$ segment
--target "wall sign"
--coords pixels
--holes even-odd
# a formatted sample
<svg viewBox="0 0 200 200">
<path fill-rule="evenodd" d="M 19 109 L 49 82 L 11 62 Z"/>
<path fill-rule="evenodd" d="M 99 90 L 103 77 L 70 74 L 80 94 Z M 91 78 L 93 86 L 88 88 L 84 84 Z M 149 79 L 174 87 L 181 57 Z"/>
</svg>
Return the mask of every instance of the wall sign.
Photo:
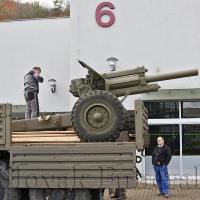
<svg viewBox="0 0 200 200">
<path fill-rule="evenodd" d="M 107 27 L 111 26 L 114 22 L 115 21 L 115 17 L 113 13 L 114 12 L 112 12 L 109 10 L 102 10 L 102 8 L 106 6 L 110 8 L 111 9 L 115 9 L 114 5 L 112 3 L 108 2 L 103 2 L 99 4 L 96 10 L 95 16 L 96 14 L 96 20 L 98 24 L 99 25 L 103 27 Z M 102 19 L 101 19 L 103 15 L 108 15 L 110 19 L 109 20 L 108 22 L 102 22 Z"/>
</svg>

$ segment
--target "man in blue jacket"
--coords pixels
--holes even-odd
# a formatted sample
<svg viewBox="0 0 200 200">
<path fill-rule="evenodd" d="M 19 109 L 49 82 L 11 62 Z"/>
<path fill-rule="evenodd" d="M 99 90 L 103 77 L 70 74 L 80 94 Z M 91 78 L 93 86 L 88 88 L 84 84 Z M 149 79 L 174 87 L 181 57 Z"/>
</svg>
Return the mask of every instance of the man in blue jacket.
<svg viewBox="0 0 200 200">
<path fill-rule="evenodd" d="M 24 77 L 24 95 L 26 103 L 26 106 L 25 119 L 28 119 L 38 117 L 39 113 L 39 104 L 38 99 L 39 87 L 39 83 L 42 83 L 44 78 L 38 75 L 41 73 L 41 68 L 39 67 L 34 67 L 32 70 L 27 73 Z"/>
<path fill-rule="evenodd" d="M 171 150 L 168 146 L 164 144 L 164 138 L 162 137 L 158 137 L 157 140 L 158 145 L 155 147 L 152 156 L 152 162 L 155 173 L 156 179 L 157 184 L 159 189 L 159 193 L 156 195 L 165 195 L 166 198 L 168 198 L 169 190 L 169 178 L 167 165 L 168 165 L 171 159 Z"/>
</svg>

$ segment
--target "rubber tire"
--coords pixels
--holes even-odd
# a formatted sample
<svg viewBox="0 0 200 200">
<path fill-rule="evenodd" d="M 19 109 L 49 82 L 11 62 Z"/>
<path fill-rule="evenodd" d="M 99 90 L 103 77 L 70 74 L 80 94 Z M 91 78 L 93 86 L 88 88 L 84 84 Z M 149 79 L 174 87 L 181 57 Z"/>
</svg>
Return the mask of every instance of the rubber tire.
<svg viewBox="0 0 200 200">
<path fill-rule="evenodd" d="M 45 196 L 45 189 L 39 188 L 41 189 L 35 188 L 37 189 L 33 188 L 34 189 L 30 188 L 29 191 L 29 196 L 30 200 L 45 200 L 46 199 Z"/>
<path fill-rule="evenodd" d="M 92 190 L 90 189 L 74 189 L 74 199 L 72 200 L 92 200 Z"/>
<path fill-rule="evenodd" d="M 27 188 L 21 188 L 22 196 L 20 200 L 30 200 L 29 195 L 29 189 Z"/>
<path fill-rule="evenodd" d="M 74 193 L 73 189 L 62 189 L 56 188 L 58 189 L 52 189 L 51 192 L 51 197 L 53 197 L 48 199 L 51 200 L 49 199 L 55 200 L 67 200 L 65 199 L 70 200 L 74 200 Z"/>
<path fill-rule="evenodd" d="M 92 200 L 100 200 L 100 189 L 92 189 L 91 194 L 92 192 Z M 105 189 L 101 189 L 103 190 L 101 191 L 102 193 L 102 197 L 104 194 Z"/>
<path fill-rule="evenodd" d="M 95 90 L 85 94 L 76 102 L 72 110 L 72 114 L 71 118 L 74 129 L 79 137 L 82 139 L 86 142 L 97 142 L 112 141 L 116 139 L 120 134 L 121 133 L 125 123 L 125 116 L 124 107 L 116 96 L 108 92 L 99 90 Z M 90 126 L 90 125 L 87 121 L 85 116 L 89 113 L 89 108 L 93 109 L 92 108 L 93 105 L 99 107 L 97 106 L 102 106 L 108 110 L 108 116 L 109 114 L 108 120 L 109 120 L 105 127 L 101 128 L 101 130 Z M 88 113 L 85 112 L 88 111 Z"/>
<path fill-rule="evenodd" d="M 21 190 L 16 188 L 9 188 L 9 161 L 7 160 L 0 160 L 0 200 L 20 200 L 22 195 Z"/>
</svg>

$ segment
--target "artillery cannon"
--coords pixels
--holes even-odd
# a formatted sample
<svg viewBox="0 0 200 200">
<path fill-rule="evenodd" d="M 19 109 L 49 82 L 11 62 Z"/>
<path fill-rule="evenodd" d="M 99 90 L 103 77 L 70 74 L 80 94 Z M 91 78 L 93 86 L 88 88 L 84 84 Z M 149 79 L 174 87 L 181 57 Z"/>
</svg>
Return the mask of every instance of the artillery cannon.
<svg viewBox="0 0 200 200">
<path fill-rule="evenodd" d="M 83 67 L 88 69 L 88 73 L 85 78 L 71 80 L 70 91 L 75 97 L 79 97 L 72 110 L 71 120 L 76 133 L 85 141 L 113 141 L 119 136 L 121 132 L 130 129 L 130 116 L 122 104 L 127 95 L 131 95 L 158 91 L 157 90 L 161 87 L 159 85 L 151 82 L 157 81 L 161 81 L 180 78 L 198 75 L 198 70 L 194 69 L 157 75 L 146 76 L 145 74 L 148 70 L 144 66 L 131 69 L 100 74 L 94 70 L 82 61 L 78 61 Z M 119 97 L 124 96 L 121 101 L 116 97 Z"/>
</svg>

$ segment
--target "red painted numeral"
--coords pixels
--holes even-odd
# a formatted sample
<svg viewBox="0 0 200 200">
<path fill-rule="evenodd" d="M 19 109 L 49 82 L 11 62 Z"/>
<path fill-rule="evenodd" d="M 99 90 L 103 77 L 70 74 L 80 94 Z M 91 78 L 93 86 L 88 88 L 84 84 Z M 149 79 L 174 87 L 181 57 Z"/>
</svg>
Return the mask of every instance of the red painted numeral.
<svg viewBox="0 0 200 200">
<path fill-rule="evenodd" d="M 96 20 L 99 25 L 103 27 L 107 27 L 112 25 L 113 24 L 115 20 L 115 16 L 114 15 L 111 11 L 107 10 L 102 10 L 103 7 L 107 6 L 111 9 L 114 9 L 115 8 L 113 4 L 109 2 L 101 2 L 103 3 L 99 4 L 96 10 Z M 109 21 L 105 23 L 101 21 L 101 17 L 104 15 L 108 15 L 110 17 Z"/>
</svg>

